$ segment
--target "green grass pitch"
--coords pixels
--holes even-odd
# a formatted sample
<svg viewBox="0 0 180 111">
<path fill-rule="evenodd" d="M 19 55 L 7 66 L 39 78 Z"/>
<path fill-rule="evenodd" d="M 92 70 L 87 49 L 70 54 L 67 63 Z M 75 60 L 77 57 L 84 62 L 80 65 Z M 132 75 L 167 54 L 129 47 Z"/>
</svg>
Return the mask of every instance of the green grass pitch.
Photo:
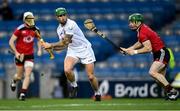
<svg viewBox="0 0 180 111">
<path fill-rule="evenodd" d="M 19 101 L 15 99 L 1 99 L 0 102 L 0 110 L 44 110 L 69 110 L 78 111 L 83 110 L 81 111 L 90 110 L 95 110 L 93 111 L 102 110 L 134 110 L 132 111 L 139 110 L 163 110 L 161 111 L 167 110 L 171 111 L 174 110 L 178 110 L 180 111 L 180 100 L 174 101 L 166 101 L 163 99 L 140 99 L 128 98 L 118 99 L 104 100 L 100 102 L 96 102 L 91 99 L 38 99 L 34 98 L 36 99 L 28 99 L 25 101 Z"/>
</svg>

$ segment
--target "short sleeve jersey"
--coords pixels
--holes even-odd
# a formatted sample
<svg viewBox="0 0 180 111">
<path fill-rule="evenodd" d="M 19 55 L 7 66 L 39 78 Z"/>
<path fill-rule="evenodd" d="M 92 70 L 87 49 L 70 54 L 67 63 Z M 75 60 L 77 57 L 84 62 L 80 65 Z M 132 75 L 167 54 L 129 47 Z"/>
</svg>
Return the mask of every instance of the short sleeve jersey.
<svg viewBox="0 0 180 111">
<path fill-rule="evenodd" d="M 72 41 L 68 46 L 68 48 L 70 48 L 74 50 L 79 51 L 83 50 L 85 47 L 90 46 L 91 46 L 91 44 L 85 37 L 83 33 L 79 27 L 76 23 L 76 22 L 70 19 L 67 19 L 67 21 L 65 25 L 63 26 L 62 27 L 60 23 L 57 29 L 57 33 L 59 37 L 60 41 L 61 40 L 64 38 L 65 34 L 72 35 Z"/>
<path fill-rule="evenodd" d="M 142 24 L 138 30 L 138 35 L 137 33 L 138 40 L 141 44 L 142 43 L 146 41 L 146 40 L 150 40 L 152 47 L 152 52 L 156 52 L 160 50 L 161 48 L 165 47 L 163 42 L 156 32 L 151 29 L 151 28 L 144 24 Z"/>
<path fill-rule="evenodd" d="M 36 27 L 32 28 L 26 28 L 24 24 L 21 25 L 15 30 L 13 34 L 17 37 L 16 44 L 16 48 L 19 53 L 25 53 L 23 54 L 28 55 L 33 54 L 34 50 L 33 48 L 34 44 L 34 38 L 36 37 L 35 30 L 39 30 L 38 31 L 40 30 Z"/>
</svg>

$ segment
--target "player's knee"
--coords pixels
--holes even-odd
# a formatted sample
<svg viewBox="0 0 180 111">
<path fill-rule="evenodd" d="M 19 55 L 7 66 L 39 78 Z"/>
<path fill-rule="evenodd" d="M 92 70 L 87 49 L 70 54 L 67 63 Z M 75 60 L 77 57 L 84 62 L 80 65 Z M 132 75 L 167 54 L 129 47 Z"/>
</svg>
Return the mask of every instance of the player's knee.
<svg viewBox="0 0 180 111">
<path fill-rule="evenodd" d="M 92 74 L 90 75 L 88 75 L 88 79 L 91 81 L 94 79 L 94 75 Z"/>
<path fill-rule="evenodd" d="M 17 80 L 21 80 L 22 79 L 22 75 L 18 74 L 15 74 L 14 78 Z"/>
<path fill-rule="evenodd" d="M 65 68 L 64 71 L 66 75 L 68 75 L 72 73 L 72 69 L 70 68 Z"/>
<path fill-rule="evenodd" d="M 17 80 L 21 80 L 22 78 L 22 76 L 17 76 L 16 78 Z"/>
<path fill-rule="evenodd" d="M 30 73 L 24 75 L 26 76 L 23 77 L 27 78 L 30 78 L 31 74 L 32 73 L 28 74 Z"/>
<path fill-rule="evenodd" d="M 153 71 L 149 71 L 150 76 L 155 77 L 156 73 Z"/>
</svg>

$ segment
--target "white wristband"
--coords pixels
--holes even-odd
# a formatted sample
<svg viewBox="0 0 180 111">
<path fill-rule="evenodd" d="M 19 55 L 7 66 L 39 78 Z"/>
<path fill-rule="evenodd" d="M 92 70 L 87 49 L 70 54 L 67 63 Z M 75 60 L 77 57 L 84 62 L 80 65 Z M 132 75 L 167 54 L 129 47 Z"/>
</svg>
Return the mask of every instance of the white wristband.
<svg viewBox="0 0 180 111">
<path fill-rule="evenodd" d="M 138 54 L 138 50 L 134 50 L 134 54 Z"/>
<path fill-rule="evenodd" d="M 43 39 L 41 37 L 40 42 L 43 42 Z"/>
</svg>

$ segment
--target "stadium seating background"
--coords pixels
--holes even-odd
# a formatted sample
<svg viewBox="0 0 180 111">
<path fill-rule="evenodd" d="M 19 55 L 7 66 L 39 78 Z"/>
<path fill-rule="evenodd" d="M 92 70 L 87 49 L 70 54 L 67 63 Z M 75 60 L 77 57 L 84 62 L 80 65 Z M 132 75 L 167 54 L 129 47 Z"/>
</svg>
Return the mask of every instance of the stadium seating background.
<svg viewBox="0 0 180 111">
<path fill-rule="evenodd" d="M 103 31 L 111 40 L 119 46 L 127 47 L 133 44 L 136 40 L 136 33 L 129 30 L 127 20 L 129 15 L 136 12 L 144 14 L 145 19 L 145 23 L 151 26 L 154 30 L 158 31 L 161 37 L 165 42 L 168 47 L 172 48 L 175 56 L 176 65 L 171 75 L 173 78 L 180 70 L 180 32 L 180 21 L 176 19 L 176 11 L 175 2 L 172 0 L 89 0 L 85 1 L 81 0 L 67 0 L 63 1 L 59 0 L 28 0 L 30 1 L 22 0 L 13 0 L 10 4 L 15 14 L 16 18 L 21 18 L 22 13 L 26 11 L 32 11 L 37 18 L 37 25 L 40 29 L 42 34 L 45 41 L 51 42 L 58 41 L 58 38 L 56 32 L 56 28 L 58 24 L 55 18 L 54 14 L 54 10 L 58 7 L 65 7 L 68 11 L 69 16 L 77 22 L 79 26 L 82 30 L 87 38 L 92 44 L 97 60 L 95 67 L 95 73 L 99 79 L 119 80 L 123 79 L 130 80 L 134 79 L 143 80 L 147 80 L 151 79 L 148 74 L 148 70 L 151 64 L 152 60 L 152 55 L 150 54 L 130 56 L 124 56 L 121 54 L 116 52 L 110 44 L 106 41 L 100 38 L 95 34 L 87 30 L 83 25 L 83 21 L 88 18 L 94 19 L 95 23 L 99 29 Z M 22 20 L 14 20 L 12 21 L 0 21 L 0 77 L 6 77 L 8 71 L 11 66 L 13 67 L 13 56 L 8 53 L 9 46 L 8 45 L 8 41 L 16 27 L 22 23 Z M 36 64 L 35 69 L 40 73 L 43 69 L 45 65 L 48 66 L 51 71 L 51 76 L 56 78 L 60 76 L 63 72 L 63 62 L 65 55 L 66 51 L 59 53 L 55 53 L 55 60 L 49 60 L 49 56 L 44 50 L 44 54 L 41 58 L 36 55 L 35 64 Z M 81 65 L 77 65 L 78 73 L 79 80 L 87 80 L 85 72 Z"/>
</svg>

